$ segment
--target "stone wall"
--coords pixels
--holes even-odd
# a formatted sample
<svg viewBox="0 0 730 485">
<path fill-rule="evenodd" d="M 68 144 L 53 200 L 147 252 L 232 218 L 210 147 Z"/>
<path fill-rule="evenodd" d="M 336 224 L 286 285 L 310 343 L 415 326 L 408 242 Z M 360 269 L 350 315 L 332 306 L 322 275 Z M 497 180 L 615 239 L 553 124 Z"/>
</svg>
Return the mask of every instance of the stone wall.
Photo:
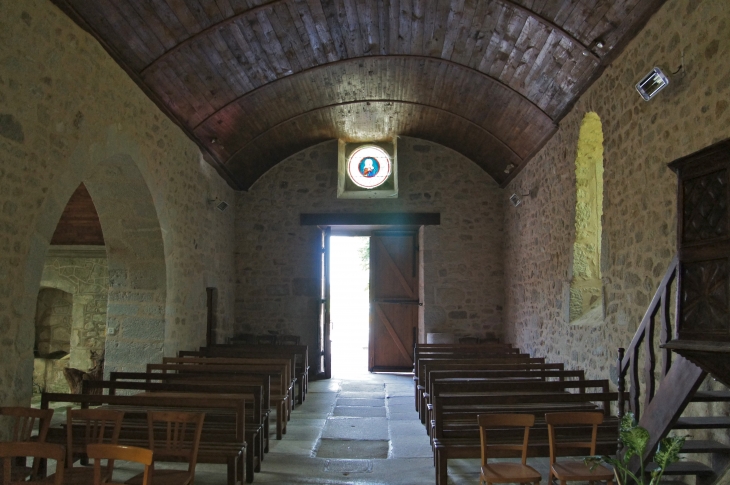
<svg viewBox="0 0 730 485">
<path fill-rule="evenodd" d="M 559 132 L 509 185 L 505 195 L 539 187 L 538 197 L 505 211 L 505 323 L 509 341 L 533 354 L 585 369 L 589 378 L 608 378 L 618 347 L 627 347 L 654 293 L 676 251 L 676 176 L 667 167 L 667 163 L 730 136 L 730 63 L 726 62 L 730 53 L 730 11 L 725 0 L 669 0 L 561 122 Z M 575 231 L 575 157 L 580 124 L 587 112 L 596 112 L 602 121 L 604 140 L 604 192 L 601 269 L 605 300 L 605 317 L 600 315 L 594 325 L 571 325 L 566 318 Z M 649 102 L 643 101 L 634 89 L 634 84 L 655 65 L 672 74 L 669 86 Z"/>
<path fill-rule="evenodd" d="M 236 264 L 239 281 L 236 294 L 236 332 L 264 333 L 268 330 L 301 335 L 310 348 L 316 348 L 318 312 L 320 229 L 300 226 L 299 213 L 362 212 L 440 212 L 441 226 L 425 226 L 421 243 L 424 261 L 424 326 L 422 332 L 452 332 L 459 335 L 483 335 L 487 332 L 502 333 L 502 232 L 503 192 L 491 178 L 475 164 L 459 154 L 432 143 L 405 137 L 398 140 L 399 195 L 397 199 L 363 200 L 337 200 L 337 141 L 327 142 L 303 151 L 279 164 L 257 181 L 248 193 L 240 193 L 237 199 L 236 246 Z"/>
<path fill-rule="evenodd" d="M 92 350 L 100 353 L 104 352 L 106 337 L 107 305 L 109 284 L 108 267 L 105 248 L 101 246 L 97 249 L 52 246 L 44 266 L 41 283 L 41 288 L 57 288 L 72 295 L 73 309 L 71 332 L 68 339 L 70 358 L 69 366 L 85 371 L 93 365 L 89 356 Z"/>
<path fill-rule="evenodd" d="M 202 156 L 196 145 L 153 104 L 93 38 L 80 29 L 48 0 L 1 1 L 0 6 L 0 405 L 27 405 L 31 395 L 35 307 L 49 241 L 68 199 L 82 181 L 87 187 L 95 203 L 107 245 L 109 284 L 108 322 L 118 332 L 106 340 L 107 369 L 138 369 L 148 361 L 205 343 L 206 287 L 219 288 L 218 320 L 221 329 L 232 328 L 234 292 L 233 235 L 234 207 L 220 213 L 207 201 L 215 197 L 232 202 L 235 194 Z"/>
<path fill-rule="evenodd" d="M 36 333 L 35 342 L 35 349 L 40 355 L 45 357 L 52 353 L 65 352 L 66 354 L 70 353 L 71 330 L 72 324 L 73 295 L 64 291 L 53 288 L 42 288 L 39 292 L 36 309 L 35 328 Z"/>
</svg>

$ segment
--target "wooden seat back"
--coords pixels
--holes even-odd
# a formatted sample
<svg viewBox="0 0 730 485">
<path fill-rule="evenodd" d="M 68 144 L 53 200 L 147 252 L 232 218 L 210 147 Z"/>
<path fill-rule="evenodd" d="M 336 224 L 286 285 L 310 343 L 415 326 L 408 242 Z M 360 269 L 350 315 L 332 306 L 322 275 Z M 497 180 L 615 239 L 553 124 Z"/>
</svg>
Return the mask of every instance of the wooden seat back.
<svg viewBox="0 0 730 485">
<path fill-rule="evenodd" d="M 115 482 L 111 480 L 102 481 L 101 459 L 105 459 L 112 463 L 116 460 L 126 461 L 138 463 L 144 465 L 143 479 L 141 485 L 150 485 L 150 469 L 153 459 L 153 454 L 152 450 L 140 447 L 93 443 L 87 446 L 87 455 L 94 460 L 94 485 L 124 485 L 120 482 Z"/>
<path fill-rule="evenodd" d="M 63 485 L 65 456 L 66 452 L 62 445 L 29 441 L 14 441 L 10 442 L 0 442 L 0 457 L 3 463 L 2 485 L 37 485 L 44 484 Z M 32 457 L 34 461 L 34 471 L 28 481 L 23 477 L 12 477 L 12 463 L 14 459 Z M 42 459 L 50 459 L 56 461 L 56 473 L 44 480 L 39 477 L 37 471 L 39 467 L 35 464 Z"/>
</svg>

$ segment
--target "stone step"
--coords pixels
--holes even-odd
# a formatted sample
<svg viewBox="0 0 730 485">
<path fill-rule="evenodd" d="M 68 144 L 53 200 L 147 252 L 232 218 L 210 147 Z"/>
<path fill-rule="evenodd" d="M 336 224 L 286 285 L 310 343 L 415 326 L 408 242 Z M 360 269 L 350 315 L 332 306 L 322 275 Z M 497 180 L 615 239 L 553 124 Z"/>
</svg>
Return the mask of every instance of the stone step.
<svg viewBox="0 0 730 485">
<path fill-rule="evenodd" d="M 699 391 L 692 397 L 691 402 L 730 402 L 730 391 Z"/>
<path fill-rule="evenodd" d="M 730 454 L 730 446 L 724 444 L 713 440 L 686 440 L 680 453 L 717 453 Z"/>
<path fill-rule="evenodd" d="M 730 428 L 730 417 L 713 416 L 709 417 L 683 417 L 679 419 L 673 427 L 673 429 L 697 429 Z"/>
</svg>

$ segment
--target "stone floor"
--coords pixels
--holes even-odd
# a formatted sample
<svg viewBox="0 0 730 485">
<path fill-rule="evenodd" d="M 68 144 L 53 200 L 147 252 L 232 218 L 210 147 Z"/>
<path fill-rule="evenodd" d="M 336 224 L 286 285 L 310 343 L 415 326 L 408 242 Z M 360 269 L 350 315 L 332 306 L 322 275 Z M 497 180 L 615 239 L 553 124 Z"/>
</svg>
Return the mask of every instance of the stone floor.
<svg viewBox="0 0 730 485">
<path fill-rule="evenodd" d="M 411 375 L 379 374 L 364 373 L 330 380 L 312 382 L 305 402 L 294 409 L 287 433 L 281 441 L 273 440 L 261 468 L 261 472 L 256 474 L 254 483 L 343 485 L 358 484 L 398 485 L 435 484 L 435 473 L 429 440 L 414 408 L 413 399 L 413 384 Z M 477 484 L 479 475 L 479 461 L 475 460 L 450 460 L 449 465 L 449 485 Z M 198 464 L 195 485 L 225 485 L 226 471 L 223 465 Z M 547 476 L 546 459 L 530 463 Z M 127 475 L 123 469 L 119 479 Z"/>
</svg>

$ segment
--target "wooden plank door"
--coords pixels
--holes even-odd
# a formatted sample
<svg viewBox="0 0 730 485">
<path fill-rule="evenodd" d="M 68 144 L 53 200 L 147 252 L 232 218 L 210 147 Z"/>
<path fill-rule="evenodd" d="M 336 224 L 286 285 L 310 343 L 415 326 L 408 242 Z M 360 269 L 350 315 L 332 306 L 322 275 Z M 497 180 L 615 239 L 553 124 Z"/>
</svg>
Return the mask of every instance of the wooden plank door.
<svg viewBox="0 0 730 485">
<path fill-rule="evenodd" d="M 371 236 L 370 249 L 370 318 L 369 371 L 412 371 L 414 342 L 418 321 L 418 306 L 419 278 L 417 258 L 417 232 L 376 232 Z"/>
<path fill-rule="evenodd" d="M 322 228 L 321 241 L 321 280 L 320 303 L 318 336 L 319 358 L 317 359 L 318 367 L 318 373 L 327 379 L 331 378 L 331 363 L 330 310 L 330 247 L 331 227 Z"/>
</svg>

